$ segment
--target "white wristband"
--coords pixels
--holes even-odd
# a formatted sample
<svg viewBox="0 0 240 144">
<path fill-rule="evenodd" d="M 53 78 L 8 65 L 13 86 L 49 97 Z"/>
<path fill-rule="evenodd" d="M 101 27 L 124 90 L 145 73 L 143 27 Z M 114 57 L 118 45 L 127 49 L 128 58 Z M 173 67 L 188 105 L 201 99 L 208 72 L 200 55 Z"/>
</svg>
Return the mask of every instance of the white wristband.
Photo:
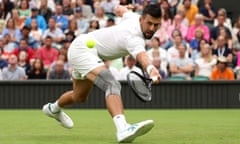
<svg viewBox="0 0 240 144">
<path fill-rule="evenodd" d="M 150 75 L 151 71 L 154 67 L 153 65 L 151 65 L 147 66 L 147 70 L 146 68 L 148 74 Z"/>
</svg>

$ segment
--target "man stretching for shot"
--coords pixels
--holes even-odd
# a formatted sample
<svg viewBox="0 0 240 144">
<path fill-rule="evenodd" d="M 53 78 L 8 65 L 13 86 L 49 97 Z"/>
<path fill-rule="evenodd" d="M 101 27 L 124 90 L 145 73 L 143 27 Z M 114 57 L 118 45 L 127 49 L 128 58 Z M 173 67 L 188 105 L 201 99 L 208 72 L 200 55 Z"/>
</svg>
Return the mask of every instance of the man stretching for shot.
<svg viewBox="0 0 240 144">
<path fill-rule="evenodd" d="M 154 125 L 153 120 L 147 120 L 132 125 L 126 122 L 123 110 L 123 106 L 121 98 L 121 86 L 119 82 L 115 80 L 111 73 L 104 64 L 103 60 L 101 59 L 108 60 L 119 58 L 131 54 L 142 66 L 145 71 L 152 77 L 158 77 L 157 84 L 161 78 L 156 68 L 152 64 L 145 50 L 145 39 L 150 39 L 159 27 L 161 24 L 161 8 L 157 5 L 149 5 L 144 8 L 142 15 L 140 16 L 129 11 L 124 6 L 119 6 L 118 9 L 123 15 L 122 22 L 118 25 L 107 28 L 104 28 L 97 30 L 85 35 L 81 35 L 74 40 L 71 45 L 68 52 L 68 59 L 73 68 L 72 76 L 73 78 L 73 90 L 65 92 L 55 103 L 49 103 L 43 106 L 43 111 L 46 115 L 55 119 L 64 127 L 69 128 L 73 128 L 73 122 L 69 116 L 61 110 L 67 105 L 71 105 L 78 102 L 85 102 L 94 84 L 105 92 L 106 105 L 108 110 L 112 117 L 117 130 L 117 142 L 131 142 L 138 136 L 140 136 L 148 132 Z M 90 40 L 96 42 L 94 48 L 88 48 L 86 44 Z"/>
</svg>

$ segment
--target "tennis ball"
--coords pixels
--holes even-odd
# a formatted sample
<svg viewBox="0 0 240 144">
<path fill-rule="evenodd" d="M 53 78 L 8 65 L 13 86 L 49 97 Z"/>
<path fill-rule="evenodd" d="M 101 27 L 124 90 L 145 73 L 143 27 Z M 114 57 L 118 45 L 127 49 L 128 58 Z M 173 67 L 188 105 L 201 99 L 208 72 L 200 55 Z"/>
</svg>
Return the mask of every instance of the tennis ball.
<svg viewBox="0 0 240 144">
<path fill-rule="evenodd" d="M 89 48 L 94 48 L 96 44 L 97 43 L 93 40 L 87 40 L 86 42 L 86 46 Z"/>
</svg>

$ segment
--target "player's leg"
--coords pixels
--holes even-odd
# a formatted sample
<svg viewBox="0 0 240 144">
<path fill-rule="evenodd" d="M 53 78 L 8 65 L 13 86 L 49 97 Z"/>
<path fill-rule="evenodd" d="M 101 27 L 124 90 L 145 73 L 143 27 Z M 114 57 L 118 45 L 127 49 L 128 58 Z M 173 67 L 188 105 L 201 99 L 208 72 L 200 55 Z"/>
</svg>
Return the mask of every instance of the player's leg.
<svg viewBox="0 0 240 144">
<path fill-rule="evenodd" d="M 86 101 L 89 94 L 93 86 L 93 84 L 90 80 L 86 79 L 82 80 L 73 79 L 73 90 L 71 91 L 65 92 L 57 101 L 58 106 L 63 108 L 64 107 L 68 105 L 70 105 L 81 102 L 85 102 Z"/>
<path fill-rule="evenodd" d="M 124 115 L 123 108 L 122 100 L 120 95 L 121 87 L 119 82 L 115 80 L 110 71 L 104 66 L 101 66 L 96 68 L 87 74 L 86 77 L 90 80 L 94 82 L 94 84 L 104 91 L 105 91 L 106 101 L 106 103 L 108 110 L 112 117 L 117 130 L 117 136 L 118 142 L 132 142 L 135 138 L 148 132 L 153 126 L 153 121 L 151 120 L 144 121 L 136 124 L 131 125 L 127 123 Z"/>
<path fill-rule="evenodd" d="M 68 105 L 71 105 L 75 103 L 81 102 L 85 102 L 92 88 L 93 84 L 91 81 L 87 79 L 83 80 L 79 80 L 73 79 L 73 90 L 65 92 L 55 103 L 49 103 L 43 106 L 43 112 L 47 115 L 54 118 L 58 121 L 59 121 L 61 125 L 67 128 L 72 128 L 73 126 L 73 122 L 69 116 L 65 113 L 62 110 L 62 108 Z"/>
</svg>

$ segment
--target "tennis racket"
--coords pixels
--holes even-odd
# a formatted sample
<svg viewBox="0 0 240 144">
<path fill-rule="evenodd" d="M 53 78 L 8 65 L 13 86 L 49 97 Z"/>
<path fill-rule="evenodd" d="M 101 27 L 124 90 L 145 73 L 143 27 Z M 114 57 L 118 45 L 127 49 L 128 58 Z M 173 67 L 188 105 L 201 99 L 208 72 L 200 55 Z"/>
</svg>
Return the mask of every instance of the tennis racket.
<svg viewBox="0 0 240 144">
<path fill-rule="evenodd" d="M 156 78 L 153 79 L 147 78 L 143 76 L 137 72 L 135 71 L 130 71 L 132 72 L 128 73 L 127 77 L 127 81 L 129 85 L 133 91 L 133 92 L 137 97 L 138 98 L 142 101 L 144 102 L 148 102 L 151 101 L 152 97 L 152 93 L 151 88 L 152 83 L 158 79 Z"/>
</svg>

